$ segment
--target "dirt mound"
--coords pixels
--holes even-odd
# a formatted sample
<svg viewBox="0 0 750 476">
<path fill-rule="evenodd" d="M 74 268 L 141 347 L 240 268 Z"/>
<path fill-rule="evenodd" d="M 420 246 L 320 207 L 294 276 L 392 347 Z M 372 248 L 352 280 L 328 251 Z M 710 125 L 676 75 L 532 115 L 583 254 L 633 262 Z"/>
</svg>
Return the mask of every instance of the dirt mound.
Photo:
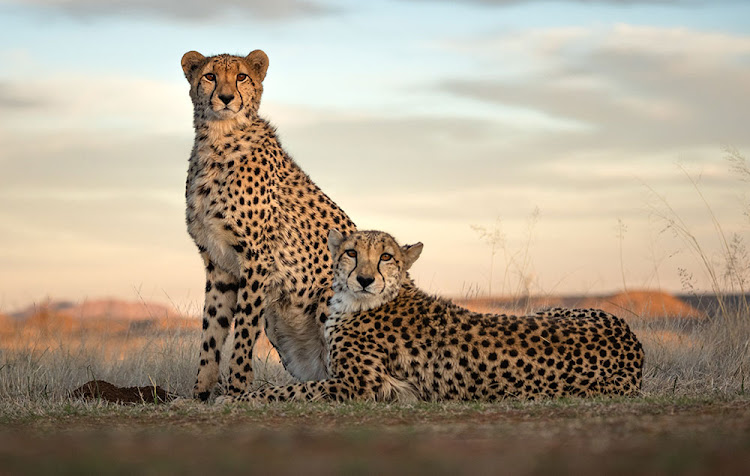
<svg viewBox="0 0 750 476">
<path fill-rule="evenodd" d="M 100 399 L 111 402 L 125 404 L 158 403 L 166 403 L 176 398 L 177 395 L 167 392 L 160 387 L 145 386 L 143 387 L 119 387 L 105 381 L 99 380 L 92 380 L 79 387 L 71 392 L 72 397 L 96 400 Z"/>
</svg>

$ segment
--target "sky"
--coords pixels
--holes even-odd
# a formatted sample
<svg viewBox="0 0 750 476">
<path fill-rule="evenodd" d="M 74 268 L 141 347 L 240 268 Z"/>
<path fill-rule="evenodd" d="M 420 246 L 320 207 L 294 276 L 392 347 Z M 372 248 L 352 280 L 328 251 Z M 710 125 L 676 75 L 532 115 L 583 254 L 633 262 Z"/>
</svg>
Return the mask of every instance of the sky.
<svg viewBox="0 0 750 476">
<path fill-rule="evenodd" d="M 170 302 L 190 314 L 201 308 L 204 278 L 201 261 L 184 224 L 184 182 L 193 138 L 191 105 L 179 58 L 186 52 L 242 54 L 261 48 L 271 58 L 260 113 L 276 126 L 284 147 L 321 188 L 362 228 L 386 230 L 403 243 L 423 242 L 426 248 L 411 274 L 424 290 L 450 296 L 498 294 L 599 294 L 645 288 L 676 292 L 708 287 L 700 259 L 674 229 L 678 223 L 690 232 L 720 276 L 724 266 L 716 222 L 730 243 L 750 241 L 749 186 L 726 159 L 726 147 L 750 155 L 750 2 L 739 0 L 383 0 L 367 2 L 335 0 L 197 1 L 0 0 L 0 313 L 50 298 L 78 301 L 106 297 Z"/>
</svg>

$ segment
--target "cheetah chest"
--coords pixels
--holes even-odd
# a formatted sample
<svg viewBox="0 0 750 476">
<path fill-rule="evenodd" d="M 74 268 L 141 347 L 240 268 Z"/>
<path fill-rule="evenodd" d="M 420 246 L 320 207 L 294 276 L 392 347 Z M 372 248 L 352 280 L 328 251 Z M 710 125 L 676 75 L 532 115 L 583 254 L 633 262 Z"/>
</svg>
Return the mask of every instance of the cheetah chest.
<svg viewBox="0 0 750 476">
<path fill-rule="evenodd" d="M 188 231 L 198 245 L 206 250 L 211 260 L 222 269 L 235 275 L 239 275 L 241 256 L 235 248 L 239 240 L 239 235 L 236 224 L 232 223 L 230 192 L 227 186 L 227 174 L 210 170 L 198 172 L 193 179 L 188 182 L 187 191 L 187 199 L 188 203 L 187 216 Z"/>
</svg>

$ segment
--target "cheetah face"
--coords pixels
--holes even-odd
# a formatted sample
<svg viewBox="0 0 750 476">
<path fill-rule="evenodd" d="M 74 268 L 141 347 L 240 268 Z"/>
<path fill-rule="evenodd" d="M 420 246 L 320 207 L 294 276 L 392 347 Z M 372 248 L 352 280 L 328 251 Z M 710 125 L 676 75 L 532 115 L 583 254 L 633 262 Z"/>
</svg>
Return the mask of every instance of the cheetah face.
<svg viewBox="0 0 750 476">
<path fill-rule="evenodd" d="M 182 68 L 191 86 L 190 94 L 194 107 L 196 117 L 206 121 L 241 121 L 257 116 L 258 110 L 263 89 L 262 85 L 268 66 L 268 58 L 262 50 L 255 50 L 246 57 L 233 56 L 224 54 L 207 58 L 195 51 L 187 52 L 182 59 Z"/>
<path fill-rule="evenodd" d="M 400 247 L 393 237 L 383 232 L 371 231 L 358 231 L 345 238 L 336 230 L 330 230 L 327 242 L 333 259 L 334 273 L 333 284 L 334 296 L 331 301 L 331 310 L 335 313 L 353 312 L 373 309 L 395 298 L 406 276 L 407 271 L 420 255 L 423 247 L 421 243 Z"/>
</svg>

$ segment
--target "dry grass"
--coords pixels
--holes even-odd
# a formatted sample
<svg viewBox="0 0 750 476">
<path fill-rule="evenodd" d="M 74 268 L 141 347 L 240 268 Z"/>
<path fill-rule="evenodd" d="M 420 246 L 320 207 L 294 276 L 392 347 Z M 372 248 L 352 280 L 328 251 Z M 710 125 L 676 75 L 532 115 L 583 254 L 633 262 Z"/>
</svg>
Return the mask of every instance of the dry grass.
<svg viewBox="0 0 750 476">
<path fill-rule="evenodd" d="M 140 322 L 136 328 L 129 327 L 127 323 L 110 322 L 106 327 L 99 323 L 93 326 L 70 328 L 52 326 L 36 328 L 32 325 L 16 326 L 14 336 L 4 331 L 0 348 L 0 398 L 23 402 L 32 402 L 49 399 L 55 401 L 66 400 L 69 390 L 91 379 L 103 379 L 118 385 L 151 385 L 155 383 L 177 393 L 186 393 L 194 372 L 194 361 L 199 333 L 198 328 L 178 327 L 171 329 L 159 329 L 157 325 L 145 326 Z"/>
<path fill-rule="evenodd" d="M 199 319 L 173 318 L 135 320 L 123 319 L 72 319 L 64 314 L 58 315 L 45 310 L 20 323 L 7 318 L 0 325 L 0 400 L 30 403 L 44 401 L 64 402 L 69 400 L 69 391 L 92 379 L 105 380 L 120 386 L 143 386 L 158 385 L 170 392 L 185 396 L 190 394 L 196 369 L 200 335 L 200 323 Z M 291 380 L 279 363 L 278 356 L 264 337 L 257 346 L 255 356 L 259 385 L 267 382 L 283 383 Z M 227 342 L 225 353 L 230 351 L 231 342 Z"/>
<path fill-rule="evenodd" d="M 121 386 L 156 385 L 183 396 L 189 396 L 196 368 L 200 331 L 197 320 L 173 318 L 146 321 L 88 320 L 72 321 L 50 315 L 40 315 L 28 320 L 24 325 L 14 324 L 0 326 L 0 399 L 14 402 L 68 401 L 68 391 L 91 379 L 102 379 Z M 692 396 L 712 394 L 727 396 L 743 394 L 750 369 L 750 318 L 740 319 L 734 314 L 706 316 L 684 303 L 670 309 L 687 310 L 686 316 L 673 316 L 666 304 L 674 306 L 674 298 L 656 292 L 651 295 L 655 302 L 644 303 L 644 293 L 635 293 L 632 300 L 639 309 L 665 310 L 668 317 L 659 319 L 657 313 L 622 312 L 643 343 L 646 353 L 644 394 L 650 396 Z M 291 379 L 281 366 L 270 344 L 265 339 L 256 350 L 257 385 L 289 383 Z M 462 302 L 469 307 L 493 312 L 514 310 L 503 300 L 476 299 Z M 625 295 L 617 295 L 621 305 L 629 301 Z M 232 347 L 228 341 L 225 356 Z M 617 302 L 605 297 L 604 302 Z"/>
</svg>

